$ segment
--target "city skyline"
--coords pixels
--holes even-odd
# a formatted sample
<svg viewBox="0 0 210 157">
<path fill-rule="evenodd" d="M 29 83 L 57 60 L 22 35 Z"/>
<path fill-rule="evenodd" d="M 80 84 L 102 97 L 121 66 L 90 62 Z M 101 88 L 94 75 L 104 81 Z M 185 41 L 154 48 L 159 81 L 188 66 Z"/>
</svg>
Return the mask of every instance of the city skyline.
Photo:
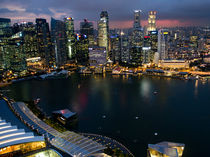
<svg viewBox="0 0 210 157">
<path fill-rule="evenodd" d="M 98 14 L 103 10 L 107 10 L 109 14 L 110 18 L 110 28 L 128 28 L 132 27 L 133 23 L 133 11 L 136 9 L 142 9 L 142 18 L 141 22 L 143 27 L 147 24 L 148 12 L 151 11 L 157 11 L 157 26 L 160 27 L 185 26 L 209 25 L 210 24 L 209 20 L 210 16 L 208 13 L 210 2 L 206 0 L 202 1 L 202 4 L 200 1 L 196 0 L 191 1 L 187 0 L 179 2 L 174 2 L 166 3 L 166 0 L 162 0 L 158 1 L 151 0 L 150 2 L 144 0 L 139 2 L 135 0 L 131 4 L 128 0 L 124 1 L 111 2 L 110 0 L 102 2 L 92 0 L 87 4 L 83 5 L 83 0 L 74 2 L 72 1 L 64 1 L 66 0 L 59 1 L 59 3 L 54 0 L 40 1 L 35 1 L 33 0 L 25 2 L 23 0 L 19 0 L 14 2 L 10 0 L 8 1 L 2 0 L 0 3 L 0 11 L 1 17 L 7 18 L 11 19 L 13 23 L 18 22 L 25 21 L 29 21 L 34 22 L 36 17 L 42 18 L 46 18 L 49 23 L 51 17 L 58 19 L 62 19 L 69 16 L 73 17 L 75 20 L 75 26 L 77 30 L 79 27 L 79 23 L 86 18 L 90 21 L 94 22 L 94 26 L 96 27 L 98 18 Z"/>
</svg>

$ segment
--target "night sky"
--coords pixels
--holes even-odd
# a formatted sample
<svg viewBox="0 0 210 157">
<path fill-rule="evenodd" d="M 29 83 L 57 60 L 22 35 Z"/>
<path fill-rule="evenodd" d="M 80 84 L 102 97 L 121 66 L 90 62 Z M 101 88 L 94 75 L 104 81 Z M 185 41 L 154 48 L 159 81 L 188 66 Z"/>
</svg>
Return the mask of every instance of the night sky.
<svg viewBox="0 0 210 157">
<path fill-rule="evenodd" d="M 74 17 L 77 29 L 79 22 L 86 18 L 90 21 L 96 21 L 99 19 L 99 15 L 102 10 L 107 10 L 109 14 L 110 20 L 110 28 L 127 28 L 132 26 L 133 16 L 133 10 L 138 9 L 142 9 L 142 25 L 145 25 L 148 14 L 148 11 L 154 10 L 157 11 L 157 26 L 185 26 L 210 25 L 210 0 L 0 0 L 0 17 L 12 18 L 12 22 L 30 21 L 34 22 L 36 17 L 45 18 L 49 21 L 51 16 L 57 19 L 61 19 L 68 16 Z"/>
</svg>

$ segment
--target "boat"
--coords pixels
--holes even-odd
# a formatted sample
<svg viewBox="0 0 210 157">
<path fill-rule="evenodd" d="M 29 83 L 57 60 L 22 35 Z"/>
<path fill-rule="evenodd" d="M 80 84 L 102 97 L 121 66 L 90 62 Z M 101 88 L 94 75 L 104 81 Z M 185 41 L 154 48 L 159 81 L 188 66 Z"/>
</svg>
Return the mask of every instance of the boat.
<svg viewBox="0 0 210 157">
<path fill-rule="evenodd" d="M 159 93 L 156 91 L 154 91 L 153 94 L 155 94 L 155 95 Z"/>
</svg>

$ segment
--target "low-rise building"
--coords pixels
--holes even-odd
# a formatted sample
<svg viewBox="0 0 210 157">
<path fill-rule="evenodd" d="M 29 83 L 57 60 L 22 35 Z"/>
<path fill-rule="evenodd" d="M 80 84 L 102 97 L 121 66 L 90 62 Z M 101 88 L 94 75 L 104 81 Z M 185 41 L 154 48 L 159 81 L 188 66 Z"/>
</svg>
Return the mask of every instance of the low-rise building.
<svg viewBox="0 0 210 157">
<path fill-rule="evenodd" d="M 162 68 L 171 68 L 176 69 L 185 68 L 189 68 L 189 62 L 188 62 L 184 60 L 161 60 L 160 62 L 159 60 L 159 65 L 158 66 Z"/>
</svg>

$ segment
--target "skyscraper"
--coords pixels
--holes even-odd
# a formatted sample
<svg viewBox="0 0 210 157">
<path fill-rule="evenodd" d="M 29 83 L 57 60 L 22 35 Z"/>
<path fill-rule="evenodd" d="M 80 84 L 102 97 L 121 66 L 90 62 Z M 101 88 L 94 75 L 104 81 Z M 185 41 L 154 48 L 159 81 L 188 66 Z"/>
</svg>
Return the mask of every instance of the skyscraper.
<svg viewBox="0 0 210 157">
<path fill-rule="evenodd" d="M 135 10 L 134 13 L 134 19 L 133 28 L 136 28 L 137 29 L 141 28 L 141 15 L 140 17 L 141 10 Z"/>
<path fill-rule="evenodd" d="M 140 15 L 141 11 L 139 10 L 135 10 L 134 13 L 134 18 L 133 29 L 131 42 L 131 46 L 134 47 L 136 46 L 141 47 L 143 46 L 143 31 L 141 27 L 140 19 Z"/>
<path fill-rule="evenodd" d="M 4 69 L 9 70 L 11 70 L 15 72 L 20 72 L 24 70 L 26 70 L 26 61 L 25 54 L 23 46 L 23 32 L 21 31 L 8 38 L 6 44 L 3 45 L 1 49 L 2 49 L 4 54 L 3 55 L 3 59 Z"/>
<path fill-rule="evenodd" d="M 156 29 L 156 13 L 158 12 L 154 11 L 150 11 L 148 15 L 148 25 L 147 29 L 148 33 L 150 31 L 155 31 Z"/>
<path fill-rule="evenodd" d="M 23 22 L 25 23 L 15 24 L 15 26 L 19 25 L 19 31 L 22 31 L 23 33 L 23 41 L 24 41 L 23 45 L 24 51 L 26 55 L 27 60 L 28 58 L 37 57 L 39 56 L 38 52 L 37 43 L 37 38 L 36 29 L 34 24 L 30 22 Z"/>
<path fill-rule="evenodd" d="M 12 34 L 12 30 L 10 26 L 11 24 L 11 20 L 6 18 L 0 18 L 0 69 L 4 69 L 5 68 L 4 59 L 5 50 L 4 52 L 4 46 L 8 44 L 8 36 L 9 38 Z"/>
<path fill-rule="evenodd" d="M 101 47 L 105 47 L 107 52 L 107 58 L 109 58 L 108 53 L 108 43 L 109 37 L 108 39 L 109 33 L 109 21 L 108 12 L 106 11 L 102 11 L 100 15 L 100 19 L 98 23 L 98 45 Z"/>
<path fill-rule="evenodd" d="M 10 28 L 11 24 L 11 20 L 6 18 L 0 18 L 0 38 L 7 36 L 7 37 L 11 35 L 11 29 Z"/>
<path fill-rule="evenodd" d="M 80 24 L 80 33 L 84 35 L 88 35 L 87 36 L 89 43 L 89 45 L 93 45 L 94 43 L 94 36 L 93 23 L 92 22 L 88 22 L 87 18 L 86 20 L 85 18 L 83 23 L 82 21 Z"/>
<path fill-rule="evenodd" d="M 158 32 L 158 48 L 159 60 L 163 60 L 168 58 L 168 47 L 169 33 L 168 31 L 164 29 L 160 29 Z"/>
<path fill-rule="evenodd" d="M 66 26 L 64 22 L 59 20 L 54 20 L 56 19 L 51 18 L 51 22 L 52 36 L 54 41 L 53 42 L 53 46 L 55 54 L 56 61 L 56 65 L 59 67 L 63 66 L 67 61 L 67 57 L 66 44 Z"/>
<path fill-rule="evenodd" d="M 113 62 L 120 62 L 121 60 L 121 36 L 117 34 L 113 35 L 111 35 L 110 38 L 110 50 L 109 54 L 110 58 Z"/>
<path fill-rule="evenodd" d="M 67 51 L 67 55 L 68 59 L 72 60 L 75 56 L 75 50 L 74 43 L 75 45 L 74 29 L 74 19 L 71 17 L 66 17 L 68 18 L 64 18 L 65 28 L 67 41 L 66 43 Z"/>
<path fill-rule="evenodd" d="M 76 58 L 75 56 L 77 64 L 83 65 L 87 65 L 89 60 L 89 44 L 88 39 L 86 35 L 81 35 L 77 34 L 76 36 L 76 40 L 77 39 L 75 44 L 76 52 Z"/>
<path fill-rule="evenodd" d="M 38 52 L 40 56 L 45 63 L 46 67 L 47 66 L 51 65 L 53 61 L 52 61 L 54 57 L 52 53 L 51 40 L 50 36 L 49 25 L 46 21 L 46 19 L 37 18 L 36 20 L 36 24 L 37 40 L 38 48 Z"/>
</svg>

